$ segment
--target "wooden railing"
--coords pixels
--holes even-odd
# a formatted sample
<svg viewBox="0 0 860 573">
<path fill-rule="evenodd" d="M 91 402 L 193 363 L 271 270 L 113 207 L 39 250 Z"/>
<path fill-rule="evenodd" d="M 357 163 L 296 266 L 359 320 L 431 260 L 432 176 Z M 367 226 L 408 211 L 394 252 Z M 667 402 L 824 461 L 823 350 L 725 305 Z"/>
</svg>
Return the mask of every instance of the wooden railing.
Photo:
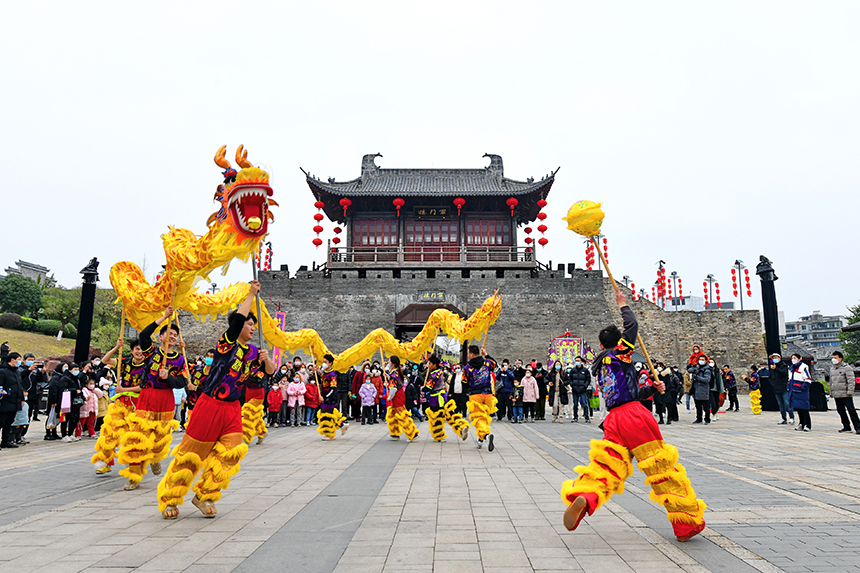
<svg viewBox="0 0 860 573">
<path fill-rule="evenodd" d="M 420 247 L 374 247 L 328 248 L 327 259 L 327 268 L 407 266 L 491 266 L 527 268 L 537 266 L 534 250 L 530 247 L 500 246 Z"/>
</svg>

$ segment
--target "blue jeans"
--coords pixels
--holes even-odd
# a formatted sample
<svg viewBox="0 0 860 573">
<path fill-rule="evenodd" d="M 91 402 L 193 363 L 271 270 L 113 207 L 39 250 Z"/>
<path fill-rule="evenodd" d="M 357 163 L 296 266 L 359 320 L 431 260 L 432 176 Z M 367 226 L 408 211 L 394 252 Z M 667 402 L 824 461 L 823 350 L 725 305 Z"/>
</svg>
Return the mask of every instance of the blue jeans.
<svg viewBox="0 0 860 573">
<path fill-rule="evenodd" d="M 686 408 L 689 412 L 690 410 L 690 405 L 691 397 L 691 393 L 687 392 L 689 393 L 686 393 Z"/>
<path fill-rule="evenodd" d="M 781 415 L 783 421 L 786 421 L 786 411 L 793 422 L 794 418 L 794 413 L 792 408 L 790 404 L 790 392 L 786 391 L 784 392 L 775 392 L 775 397 L 778 403 Z"/>
<path fill-rule="evenodd" d="M 523 409 L 522 404 L 518 405 L 513 405 L 512 407 L 513 415 L 513 419 L 516 420 L 522 420 L 523 418 Z"/>
<path fill-rule="evenodd" d="M 304 409 L 304 419 L 305 423 L 310 424 L 316 422 L 316 416 L 317 408 L 306 407 Z"/>
<path fill-rule="evenodd" d="M 584 392 L 585 393 L 578 393 L 574 394 L 573 410 L 574 414 L 574 420 L 578 419 L 578 410 L 580 404 L 583 408 L 583 413 L 586 420 L 588 420 L 590 416 L 589 414 L 588 393 Z"/>
</svg>

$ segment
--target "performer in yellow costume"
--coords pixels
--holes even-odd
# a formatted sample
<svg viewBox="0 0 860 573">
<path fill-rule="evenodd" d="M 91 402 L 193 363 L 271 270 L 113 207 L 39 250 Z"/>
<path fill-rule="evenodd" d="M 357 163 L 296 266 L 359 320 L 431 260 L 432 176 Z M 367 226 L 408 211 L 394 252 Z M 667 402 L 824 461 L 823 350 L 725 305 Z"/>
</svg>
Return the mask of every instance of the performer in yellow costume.
<svg viewBox="0 0 860 573">
<path fill-rule="evenodd" d="M 446 440 L 445 423 L 447 422 L 463 441 L 468 438 L 470 424 L 456 410 L 456 402 L 448 399 L 447 388 L 444 372 L 440 366 L 441 361 L 435 354 L 428 357 L 428 367 L 424 389 L 427 399 L 428 407 L 426 411 L 431 435 L 436 442 Z"/>
<path fill-rule="evenodd" d="M 485 349 L 472 345 L 468 350 L 469 360 L 463 371 L 463 379 L 469 383 L 469 399 L 467 406 L 469 417 L 476 430 L 475 438 L 476 444 L 479 449 L 483 446 L 485 438 L 488 442 L 488 451 L 492 452 L 495 448 L 494 437 L 491 431 L 491 417 L 497 410 L 497 400 L 495 396 L 495 372 L 497 365 L 494 359 L 488 356 Z"/>
<path fill-rule="evenodd" d="M 406 407 L 405 388 L 405 376 L 402 370 L 400 361 L 397 356 L 389 356 L 390 371 L 387 377 L 388 396 L 387 401 L 388 406 L 386 418 L 386 422 L 391 439 L 400 439 L 400 435 L 404 433 L 411 442 L 417 437 L 419 432 L 409 411 Z"/>
</svg>

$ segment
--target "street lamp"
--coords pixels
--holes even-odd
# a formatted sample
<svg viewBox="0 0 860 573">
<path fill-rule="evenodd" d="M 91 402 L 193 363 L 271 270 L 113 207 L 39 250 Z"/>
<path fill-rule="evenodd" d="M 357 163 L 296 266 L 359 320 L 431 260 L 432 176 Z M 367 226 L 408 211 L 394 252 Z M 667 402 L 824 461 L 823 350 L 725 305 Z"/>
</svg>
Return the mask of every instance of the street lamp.
<svg viewBox="0 0 860 573">
<path fill-rule="evenodd" d="M 217 291 L 217 284 L 213 282 L 212 284 L 211 282 L 211 289 L 212 294 L 215 294 Z"/>
<path fill-rule="evenodd" d="M 678 275 L 677 271 L 673 271 L 670 273 L 671 279 L 672 297 L 673 305 L 676 310 L 679 303 L 678 297 L 679 293 L 678 288 Z"/>
<path fill-rule="evenodd" d="M 82 364 L 88 360 L 94 310 L 94 303 L 97 285 L 99 261 L 94 256 L 80 272 L 83 276 L 83 281 L 78 322 L 78 331 L 75 344 L 74 359 L 78 364 Z"/>
<path fill-rule="evenodd" d="M 710 305 L 713 300 L 713 285 L 716 281 L 716 280 L 713 274 L 708 274 L 702 284 L 706 287 L 705 291 L 707 296 L 706 299 L 705 310 L 709 310 Z"/>
<path fill-rule="evenodd" d="M 624 283 L 625 287 L 629 287 L 629 282 L 630 278 L 628 275 L 624 275 L 622 279 L 623 283 Z"/>
</svg>

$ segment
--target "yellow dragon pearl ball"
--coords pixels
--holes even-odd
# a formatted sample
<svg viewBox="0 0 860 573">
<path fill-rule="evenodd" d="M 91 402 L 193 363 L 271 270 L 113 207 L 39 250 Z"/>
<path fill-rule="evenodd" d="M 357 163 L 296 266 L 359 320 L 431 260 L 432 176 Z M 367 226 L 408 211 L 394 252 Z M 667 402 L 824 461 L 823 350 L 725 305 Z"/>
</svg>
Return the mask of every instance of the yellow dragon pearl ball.
<svg viewBox="0 0 860 573">
<path fill-rule="evenodd" d="M 591 237 L 598 234 L 603 220 L 605 216 L 601 208 L 601 204 L 588 200 L 582 200 L 575 203 L 569 210 L 567 216 L 563 218 L 568 224 L 568 229 L 587 237 Z"/>
</svg>

